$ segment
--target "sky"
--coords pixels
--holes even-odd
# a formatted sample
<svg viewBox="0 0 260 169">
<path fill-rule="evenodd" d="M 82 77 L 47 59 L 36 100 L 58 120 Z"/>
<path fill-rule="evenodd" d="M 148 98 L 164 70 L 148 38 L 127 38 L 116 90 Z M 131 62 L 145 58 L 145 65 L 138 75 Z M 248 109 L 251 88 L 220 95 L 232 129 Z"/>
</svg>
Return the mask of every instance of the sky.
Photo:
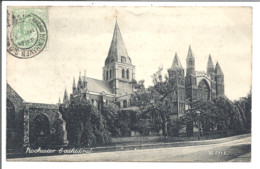
<svg viewBox="0 0 260 169">
<path fill-rule="evenodd" d="M 206 71 L 206 67 L 209 54 L 211 54 L 214 66 L 218 60 L 225 77 L 225 93 L 227 97 L 233 100 L 247 95 L 251 87 L 251 68 L 252 60 L 251 56 L 252 40 L 252 13 L 251 8 L 247 7 L 48 7 L 48 21 L 47 25 L 48 33 L 48 43 L 46 49 L 36 56 L 30 59 L 19 59 L 8 54 L 7 57 L 7 81 L 26 102 L 49 103 L 58 103 L 59 97 L 63 100 L 64 90 L 66 87 L 70 94 L 72 89 L 73 76 L 78 80 L 79 72 L 83 73 L 86 69 L 87 76 L 98 79 L 102 79 L 102 68 L 108 53 L 113 34 L 116 18 L 127 50 L 132 62 L 136 67 L 136 81 L 145 80 L 145 87 L 152 85 L 152 74 L 156 72 L 159 67 L 164 67 L 163 74 L 167 74 L 167 70 L 171 65 L 176 51 L 183 67 L 186 68 L 186 60 L 189 44 L 194 54 L 196 71 Z"/>
</svg>

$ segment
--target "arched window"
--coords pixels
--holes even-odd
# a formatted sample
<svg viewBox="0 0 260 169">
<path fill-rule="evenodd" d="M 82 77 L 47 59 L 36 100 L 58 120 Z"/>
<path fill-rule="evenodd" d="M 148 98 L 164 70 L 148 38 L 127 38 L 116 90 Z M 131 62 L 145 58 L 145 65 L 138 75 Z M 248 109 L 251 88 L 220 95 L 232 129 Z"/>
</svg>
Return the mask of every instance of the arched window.
<svg viewBox="0 0 260 169">
<path fill-rule="evenodd" d="M 92 105 L 94 105 L 94 99 L 92 99 Z"/>
<path fill-rule="evenodd" d="M 47 116 L 43 114 L 38 114 L 33 120 L 30 126 L 30 143 L 32 143 L 32 145 L 42 147 L 42 146 L 44 147 L 48 145 L 50 137 L 50 125 L 49 120 Z"/>
<path fill-rule="evenodd" d="M 126 57 L 122 56 L 121 57 L 121 62 L 124 63 L 126 62 Z"/>
<path fill-rule="evenodd" d="M 127 79 L 129 79 L 129 70 L 127 68 L 126 75 Z"/>
<path fill-rule="evenodd" d="M 123 107 L 126 108 L 127 106 L 127 100 L 123 100 Z"/>
<path fill-rule="evenodd" d="M 206 79 L 205 81 L 204 79 L 200 81 L 198 87 L 198 99 L 201 100 L 206 101 L 210 99 L 210 89 L 208 83 L 207 84 Z"/>
<path fill-rule="evenodd" d="M 110 79 L 112 76 L 112 70 L 110 68 Z"/>
<path fill-rule="evenodd" d="M 120 109 L 121 107 L 121 103 L 120 102 L 116 102 L 116 104 L 117 104 Z"/>
<path fill-rule="evenodd" d="M 125 78 L 125 71 L 126 70 L 122 69 L 122 78 Z"/>
<path fill-rule="evenodd" d="M 108 71 L 106 71 L 106 80 L 108 80 Z"/>
</svg>

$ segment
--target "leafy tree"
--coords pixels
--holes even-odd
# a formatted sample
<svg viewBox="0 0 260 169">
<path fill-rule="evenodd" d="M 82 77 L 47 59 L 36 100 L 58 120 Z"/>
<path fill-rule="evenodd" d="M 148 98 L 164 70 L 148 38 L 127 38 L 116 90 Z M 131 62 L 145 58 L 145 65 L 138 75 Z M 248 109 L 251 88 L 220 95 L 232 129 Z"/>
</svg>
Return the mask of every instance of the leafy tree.
<svg viewBox="0 0 260 169">
<path fill-rule="evenodd" d="M 153 80 L 154 86 L 152 86 L 147 89 L 144 88 L 143 81 L 137 82 L 135 88 L 134 87 L 134 92 L 131 103 L 136 106 L 140 108 L 142 114 L 147 114 L 147 113 L 152 117 L 153 121 L 158 123 L 161 124 L 160 128 L 162 131 L 164 136 L 168 136 L 168 124 L 171 123 L 170 116 L 172 112 L 174 106 L 170 103 L 174 100 L 173 94 L 176 90 L 178 83 L 184 78 L 178 70 L 172 72 L 172 76 L 170 79 L 167 75 L 163 80 L 162 75 L 162 68 L 158 68 L 160 69 L 154 74 L 153 75 Z"/>
<path fill-rule="evenodd" d="M 112 103 L 108 103 L 107 105 L 103 105 L 102 107 L 102 111 L 101 112 L 103 116 L 105 119 L 106 125 L 108 129 L 108 130 L 111 134 L 113 136 L 118 136 L 120 133 L 120 128 L 117 126 L 119 113 L 119 109 L 117 105 Z"/>
<path fill-rule="evenodd" d="M 63 105 L 61 105 L 59 109 L 63 116 L 66 122 L 66 126 L 68 135 L 69 144 L 74 147 L 74 146 L 78 147 L 83 146 L 92 146 L 96 145 L 109 143 L 111 135 L 106 124 L 107 124 L 102 114 L 96 107 L 92 106 L 89 102 L 85 100 L 82 100 L 78 102 L 72 102 L 67 108 Z"/>
<path fill-rule="evenodd" d="M 252 100 L 252 96 L 251 89 L 248 95 L 246 99 L 245 97 L 245 114 L 246 122 L 246 126 L 245 126 L 247 131 L 251 131 L 251 116 Z"/>
<path fill-rule="evenodd" d="M 234 102 L 236 110 L 236 112 L 235 117 L 238 124 L 235 126 L 239 128 L 237 129 L 244 130 L 240 132 L 250 132 L 251 130 L 251 101 L 252 97 L 251 90 L 247 96 L 248 97 L 243 97 L 238 100 Z"/>
<path fill-rule="evenodd" d="M 251 122 L 251 94 L 249 94 L 248 97 L 242 98 L 237 101 L 232 102 L 232 101 L 225 97 L 219 97 L 212 100 L 205 101 L 195 101 L 191 103 L 191 109 L 187 110 L 185 114 L 181 119 L 182 123 L 188 122 L 194 124 L 197 128 L 199 121 L 201 124 L 201 129 L 203 134 L 208 134 L 214 131 L 221 131 L 228 135 L 228 131 L 231 130 L 236 131 L 237 134 L 243 133 L 250 130 Z"/>
</svg>

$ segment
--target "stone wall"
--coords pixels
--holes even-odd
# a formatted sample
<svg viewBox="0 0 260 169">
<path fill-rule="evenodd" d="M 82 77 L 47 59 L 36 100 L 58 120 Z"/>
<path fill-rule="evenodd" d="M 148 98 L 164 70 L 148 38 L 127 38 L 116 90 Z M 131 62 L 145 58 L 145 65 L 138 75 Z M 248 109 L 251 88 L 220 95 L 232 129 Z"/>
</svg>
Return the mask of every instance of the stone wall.
<svg viewBox="0 0 260 169">
<path fill-rule="evenodd" d="M 12 118 L 8 120 L 6 119 L 3 120 L 6 120 L 6 138 L 6 143 L 7 151 L 11 150 L 12 149 L 19 149 L 23 144 L 23 121 L 24 101 L 12 88 L 8 83 L 7 86 L 7 94 L 6 103 L 10 103 L 6 105 L 7 107 L 6 111 L 1 112 L 4 113 L 5 113 L 7 118 L 8 118 L 8 116 Z M 11 114 L 6 114 L 9 113 Z M 11 111 L 10 109 L 11 107 Z"/>
<path fill-rule="evenodd" d="M 29 103 L 28 103 L 26 103 L 26 108 L 27 113 L 24 113 L 28 116 L 29 113 L 29 127 L 25 128 L 24 140 L 27 140 L 29 137 L 29 143 L 31 143 L 30 138 L 30 130 L 33 130 L 33 125 L 32 125 L 34 120 L 37 116 L 42 115 L 46 116 L 48 118 L 49 124 L 50 137 L 51 137 L 50 141 L 50 145 L 53 145 L 58 147 L 63 146 L 68 144 L 67 138 L 66 123 L 63 119 L 61 114 L 58 110 L 58 105 L 50 104 Z"/>
<path fill-rule="evenodd" d="M 9 84 L 7 84 L 7 101 L 12 109 L 9 108 L 8 113 L 13 113 L 14 117 L 10 115 L 12 122 L 8 125 L 10 126 L 7 130 L 7 145 L 8 143 L 7 149 L 13 149 L 14 147 L 19 148 L 31 146 L 30 134 L 33 129 L 33 124 L 32 126 L 33 121 L 37 116 L 41 115 L 47 118 L 49 123 L 48 129 L 50 133 L 51 142 L 49 144 L 57 147 L 64 146 L 68 144 L 67 138 L 66 123 L 63 119 L 61 114 L 58 109 L 58 105 L 52 104 L 28 103 L 25 102 Z"/>
</svg>

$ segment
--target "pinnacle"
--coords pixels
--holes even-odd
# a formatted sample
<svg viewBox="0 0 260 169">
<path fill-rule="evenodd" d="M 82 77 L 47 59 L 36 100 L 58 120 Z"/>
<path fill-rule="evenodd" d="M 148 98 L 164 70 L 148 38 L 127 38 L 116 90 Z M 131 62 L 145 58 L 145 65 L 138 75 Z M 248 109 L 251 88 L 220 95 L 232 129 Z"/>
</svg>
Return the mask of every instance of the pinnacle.
<svg viewBox="0 0 260 169">
<path fill-rule="evenodd" d="M 73 88 L 76 88 L 75 77 L 73 77 Z"/>
<path fill-rule="evenodd" d="M 191 45 L 189 45 L 188 53 L 187 58 L 194 58 L 193 55 L 191 48 Z"/>
<path fill-rule="evenodd" d="M 182 66 L 177 54 L 176 52 L 175 54 L 172 66 L 171 68 L 174 69 L 178 68 L 182 68 Z"/>
<path fill-rule="evenodd" d="M 81 83 L 82 81 L 81 76 L 81 72 L 79 72 L 79 78 L 78 82 Z"/>
<path fill-rule="evenodd" d="M 217 61 L 215 68 L 215 73 L 218 74 L 223 75 L 223 72 L 218 62 Z"/>
<path fill-rule="evenodd" d="M 209 54 L 207 66 L 208 68 L 213 67 L 214 69 L 214 66 L 212 60 L 211 55 Z"/>
<path fill-rule="evenodd" d="M 131 63 L 131 61 L 128 55 L 123 39 L 116 19 L 116 23 L 115 24 L 113 36 L 110 47 L 107 58 L 106 59 L 105 64 L 107 64 L 115 61 L 116 62 L 121 62 L 121 57 L 125 57 L 126 61 L 126 63 Z"/>
<path fill-rule="evenodd" d="M 63 103 L 66 103 L 64 102 L 68 100 L 67 90 L 65 86 L 64 96 L 63 99 Z"/>
</svg>

